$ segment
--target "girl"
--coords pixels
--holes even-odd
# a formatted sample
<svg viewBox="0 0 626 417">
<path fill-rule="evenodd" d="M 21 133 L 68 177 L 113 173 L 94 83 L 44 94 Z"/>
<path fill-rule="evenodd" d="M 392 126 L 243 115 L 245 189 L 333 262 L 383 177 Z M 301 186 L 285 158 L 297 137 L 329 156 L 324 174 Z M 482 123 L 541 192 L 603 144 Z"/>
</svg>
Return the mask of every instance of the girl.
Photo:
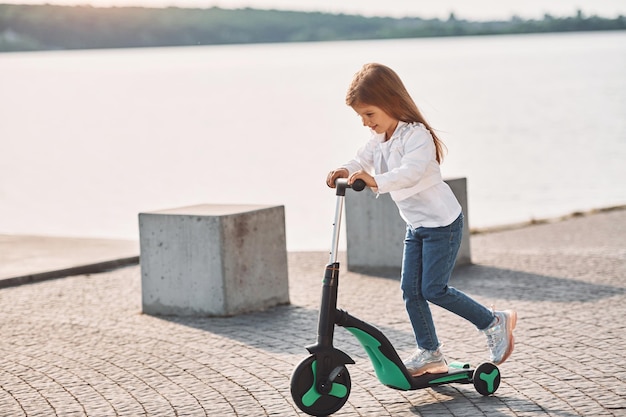
<svg viewBox="0 0 626 417">
<path fill-rule="evenodd" d="M 357 153 L 353 160 L 329 173 L 327 177 L 327 185 L 334 188 L 336 178 L 348 178 L 349 185 L 361 178 L 375 193 L 389 192 L 407 226 L 402 264 L 401 287 L 406 307 L 417 342 L 417 351 L 403 362 L 411 374 L 417 376 L 427 373 L 445 373 L 449 369 L 440 348 L 428 302 L 442 307 L 468 320 L 486 335 L 492 363 L 500 364 L 510 356 L 514 346 L 513 330 L 516 324 L 517 316 L 515 311 L 492 311 L 454 288 L 448 285 L 462 238 L 463 218 L 461 207 L 448 185 L 443 181 L 440 170 L 444 145 L 421 114 L 399 77 L 394 71 L 383 65 L 372 63 L 366 65 L 355 75 L 346 95 L 346 104 L 352 107 L 361 118 L 364 125 L 372 130 L 372 137 Z"/>
</svg>

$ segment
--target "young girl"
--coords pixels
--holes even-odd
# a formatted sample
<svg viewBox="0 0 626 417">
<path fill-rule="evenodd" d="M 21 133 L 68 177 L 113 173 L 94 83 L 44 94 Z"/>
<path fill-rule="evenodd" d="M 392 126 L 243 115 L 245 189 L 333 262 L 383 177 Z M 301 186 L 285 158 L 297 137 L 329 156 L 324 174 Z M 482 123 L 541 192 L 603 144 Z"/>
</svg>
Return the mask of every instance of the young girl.
<svg viewBox="0 0 626 417">
<path fill-rule="evenodd" d="M 357 153 L 353 160 L 329 173 L 327 177 L 327 186 L 334 187 L 336 178 L 348 178 L 348 184 L 360 178 L 376 193 L 390 193 L 407 225 L 402 265 L 401 286 L 406 307 L 414 332 L 417 344 L 417 351 L 403 362 L 413 376 L 429 373 L 443 373 L 448 371 L 447 363 L 441 351 L 428 302 L 442 307 L 468 320 L 486 335 L 490 352 L 490 360 L 496 364 L 502 363 L 510 356 L 514 346 L 513 330 L 516 324 L 517 316 L 515 311 L 492 311 L 454 288 L 448 285 L 462 238 L 463 218 L 460 205 L 449 187 L 442 179 L 440 168 L 444 145 L 423 117 L 397 74 L 386 66 L 373 63 L 366 65 L 355 75 L 346 95 L 346 104 L 352 107 L 361 118 L 364 125 L 372 130 L 372 137 Z"/>
</svg>

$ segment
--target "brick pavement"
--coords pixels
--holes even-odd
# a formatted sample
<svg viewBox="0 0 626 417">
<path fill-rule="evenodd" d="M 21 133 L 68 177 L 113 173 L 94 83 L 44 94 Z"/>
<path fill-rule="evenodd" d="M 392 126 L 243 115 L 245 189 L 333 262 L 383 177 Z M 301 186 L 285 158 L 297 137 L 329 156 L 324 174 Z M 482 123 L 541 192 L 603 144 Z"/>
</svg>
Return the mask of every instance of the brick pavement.
<svg viewBox="0 0 626 417">
<path fill-rule="evenodd" d="M 301 416 L 290 397 L 289 381 L 292 370 L 308 354 L 303 346 L 314 342 L 321 281 L 326 253 L 289 253 L 291 304 L 258 313 L 226 318 L 189 318 L 155 317 L 141 314 L 140 267 L 134 266 L 99 274 L 77 276 L 0 289 L 0 416 Z M 346 330 L 337 329 L 335 344 L 358 362 L 349 366 L 353 386 L 348 402 L 335 416 L 626 416 L 626 210 L 616 210 L 559 222 L 472 236 L 473 265 L 457 269 L 452 284 L 485 303 L 518 310 L 517 347 L 511 359 L 501 366 L 503 381 L 495 396 L 482 397 L 469 385 L 449 385 L 411 392 L 394 391 L 378 384 L 364 351 Z M 375 322 L 403 355 L 412 350 L 412 337 L 396 278 L 342 272 L 339 305 L 362 319 Z M 436 307 L 432 310 L 448 359 L 478 362 L 486 359 L 484 337 L 463 320 Z"/>
</svg>

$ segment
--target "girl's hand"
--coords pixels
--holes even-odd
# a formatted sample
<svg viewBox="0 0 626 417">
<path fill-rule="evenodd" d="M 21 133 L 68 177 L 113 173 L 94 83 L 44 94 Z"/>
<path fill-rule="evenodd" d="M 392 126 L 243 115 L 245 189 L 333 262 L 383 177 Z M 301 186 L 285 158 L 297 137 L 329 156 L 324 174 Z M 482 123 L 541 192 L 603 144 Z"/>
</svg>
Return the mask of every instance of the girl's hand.
<svg viewBox="0 0 626 417">
<path fill-rule="evenodd" d="M 332 171 L 328 174 L 326 182 L 329 187 L 332 188 L 336 188 L 335 183 L 336 179 L 341 178 L 347 178 L 349 174 L 349 171 L 345 168 L 339 168 Z"/>
<path fill-rule="evenodd" d="M 356 172 L 349 176 L 348 180 L 348 184 L 352 185 L 353 184 L 355 180 L 360 179 L 364 181 L 366 185 L 367 186 L 371 188 L 377 188 L 377 184 L 375 180 L 371 175 L 364 171 L 361 170 Z"/>
</svg>

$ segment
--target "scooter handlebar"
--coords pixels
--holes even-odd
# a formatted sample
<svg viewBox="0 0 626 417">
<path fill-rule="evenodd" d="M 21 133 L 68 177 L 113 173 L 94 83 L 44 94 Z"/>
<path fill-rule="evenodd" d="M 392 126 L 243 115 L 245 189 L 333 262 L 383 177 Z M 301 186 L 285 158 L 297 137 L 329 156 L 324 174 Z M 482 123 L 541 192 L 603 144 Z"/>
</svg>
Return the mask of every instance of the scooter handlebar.
<svg viewBox="0 0 626 417">
<path fill-rule="evenodd" d="M 355 180 L 351 186 L 348 182 L 347 178 L 339 178 L 335 180 L 336 191 L 336 195 L 344 196 L 346 188 L 350 188 L 358 192 L 363 190 L 366 186 L 365 182 L 360 179 Z"/>
</svg>

